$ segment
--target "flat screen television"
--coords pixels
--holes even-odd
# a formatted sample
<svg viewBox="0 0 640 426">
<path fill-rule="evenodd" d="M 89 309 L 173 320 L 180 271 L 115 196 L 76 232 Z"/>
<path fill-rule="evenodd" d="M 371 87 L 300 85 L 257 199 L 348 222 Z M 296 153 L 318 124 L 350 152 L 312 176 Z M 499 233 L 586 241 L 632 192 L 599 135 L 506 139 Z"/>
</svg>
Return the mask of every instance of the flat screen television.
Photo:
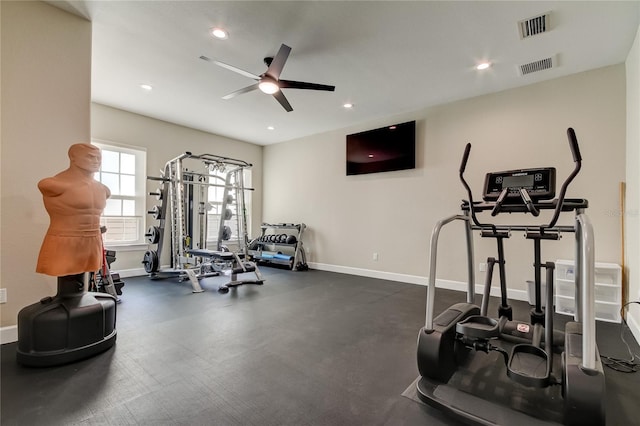
<svg viewBox="0 0 640 426">
<path fill-rule="evenodd" d="M 346 135 L 346 175 L 356 175 L 410 169 L 415 168 L 415 135 L 416 121 L 411 121 L 353 134 Z"/>
</svg>

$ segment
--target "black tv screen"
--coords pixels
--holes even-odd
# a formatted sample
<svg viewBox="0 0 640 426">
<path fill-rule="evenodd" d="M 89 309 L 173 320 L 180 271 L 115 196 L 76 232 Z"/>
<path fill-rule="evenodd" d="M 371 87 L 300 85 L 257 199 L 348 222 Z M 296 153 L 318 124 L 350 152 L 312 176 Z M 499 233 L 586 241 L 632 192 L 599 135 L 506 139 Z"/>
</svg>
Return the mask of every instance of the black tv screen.
<svg viewBox="0 0 640 426">
<path fill-rule="evenodd" d="M 346 140 L 346 175 L 354 175 L 410 169 L 415 168 L 415 121 L 397 124 L 363 132 L 347 135 Z"/>
</svg>

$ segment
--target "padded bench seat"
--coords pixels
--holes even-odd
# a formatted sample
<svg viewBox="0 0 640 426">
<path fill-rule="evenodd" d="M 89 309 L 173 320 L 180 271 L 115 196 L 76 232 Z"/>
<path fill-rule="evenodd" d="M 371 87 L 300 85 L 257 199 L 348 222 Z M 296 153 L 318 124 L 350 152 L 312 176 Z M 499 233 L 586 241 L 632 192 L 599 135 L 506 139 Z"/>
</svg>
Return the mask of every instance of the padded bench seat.
<svg viewBox="0 0 640 426">
<path fill-rule="evenodd" d="M 205 249 L 190 249 L 185 251 L 187 253 L 196 256 L 212 258 L 213 259 L 219 259 L 227 261 L 231 261 L 234 260 L 234 254 L 231 252 L 227 252 L 217 251 Z"/>
</svg>

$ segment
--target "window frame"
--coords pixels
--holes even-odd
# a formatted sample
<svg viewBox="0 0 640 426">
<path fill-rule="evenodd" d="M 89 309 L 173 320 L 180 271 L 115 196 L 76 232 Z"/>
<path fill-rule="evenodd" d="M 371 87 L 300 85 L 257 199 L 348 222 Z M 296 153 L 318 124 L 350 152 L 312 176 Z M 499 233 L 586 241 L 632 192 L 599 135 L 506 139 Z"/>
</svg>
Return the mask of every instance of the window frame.
<svg viewBox="0 0 640 426">
<path fill-rule="evenodd" d="M 111 195 L 110 199 L 135 200 L 134 216 L 107 216 L 110 217 L 132 217 L 137 218 L 137 226 L 138 240 L 133 240 L 104 241 L 105 246 L 112 249 L 115 248 L 126 251 L 128 249 L 133 250 L 146 247 L 147 246 L 145 234 L 146 225 L 147 179 L 146 173 L 147 165 L 147 152 L 146 148 L 111 141 L 92 138 L 91 143 L 102 150 L 113 151 L 121 153 L 131 154 L 135 156 L 135 195 Z M 99 180 L 100 171 L 96 173 L 96 180 Z M 104 215 L 101 215 L 101 223 L 103 223 Z"/>
</svg>

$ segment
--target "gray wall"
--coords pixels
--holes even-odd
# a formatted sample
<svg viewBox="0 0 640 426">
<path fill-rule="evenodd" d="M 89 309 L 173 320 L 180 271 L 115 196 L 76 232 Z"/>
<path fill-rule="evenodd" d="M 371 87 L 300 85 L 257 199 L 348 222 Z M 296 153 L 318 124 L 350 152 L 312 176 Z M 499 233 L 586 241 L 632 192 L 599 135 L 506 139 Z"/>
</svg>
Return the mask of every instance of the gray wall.
<svg viewBox="0 0 640 426">
<path fill-rule="evenodd" d="M 640 135 L 640 48 L 637 36 L 626 63 L 547 82 L 353 126 L 341 130 L 264 148 L 212 135 L 100 105 L 90 105 L 91 23 L 40 2 L 1 2 L 2 25 L 2 125 L 0 231 L 1 286 L 8 289 L 8 303 L 2 306 L 1 327 L 14 326 L 18 309 L 55 292 L 55 278 L 34 273 L 37 254 L 48 223 L 36 182 L 67 167 L 67 146 L 90 138 L 147 148 L 149 174 L 155 174 L 167 160 L 187 150 L 225 155 L 254 163 L 253 235 L 261 222 L 306 222 L 310 228 L 305 240 L 313 267 L 419 283 L 426 283 L 428 239 L 435 221 L 456 211 L 464 194 L 456 178 L 463 145 L 471 141 L 473 149 L 467 173 L 475 191 L 479 191 L 486 170 L 555 165 L 562 178 L 572 169 L 564 130 L 569 126 L 576 128 L 585 161 L 583 170 L 568 195 L 590 199 L 590 213 L 596 232 L 596 258 L 601 261 L 620 263 L 620 222 L 618 183 L 627 180 L 627 218 L 626 261 L 632 301 L 640 298 L 638 235 Z M 345 177 L 345 134 L 412 119 L 418 120 L 418 169 L 359 177 Z M 438 272 L 439 284 L 457 287 L 464 281 L 462 235 L 459 228 L 444 231 Z M 509 243 L 508 275 L 519 297 L 524 294 L 524 280 L 530 279 L 531 247 L 516 233 Z M 557 245 L 546 247 L 547 259 L 573 258 L 572 236 L 568 235 Z M 120 269 L 138 269 L 143 248 L 117 255 Z M 493 246 L 476 239 L 476 264 L 493 252 Z M 633 307 L 630 323 L 638 338 L 640 308 Z M 372 260 L 372 253 L 379 253 L 379 261 Z"/>
<path fill-rule="evenodd" d="M 262 210 L 262 147 L 256 145 L 211 134 L 98 104 L 92 104 L 91 111 L 92 137 L 104 143 L 118 144 L 146 150 L 147 154 L 147 176 L 158 176 L 168 161 L 187 151 L 197 154 L 213 154 L 246 161 L 252 164 L 252 186 L 257 189 L 252 192 L 251 213 L 253 230 L 250 235 L 258 234 Z M 141 261 L 146 250 L 156 246 L 148 247 L 144 246 L 136 248 L 117 249 L 117 262 L 113 266 L 126 275 L 145 273 L 141 268 Z M 147 199 L 147 211 L 159 202 L 150 195 Z M 150 216 L 146 216 L 147 226 L 159 224 Z M 161 260 L 162 265 L 169 264 L 168 249 Z M 152 191 L 158 187 L 157 183 L 148 182 L 147 190 Z"/>
<path fill-rule="evenodd" d="M 640 244 L 639 240 L 640 232 L 640 172 L 639 168 L 640 160 L 640 27 L 626 62 L 626 85 L 627 109 L 626 113 L 627 121 L 626 184 L 626 205 L 623 213 L 625 220 L 626 248 L 625 271 L 627 275 L 629 284 L 628 301 L 640 301 Z M 632 329 L 637 340 L 640 340 L 640 306 L 634 303 L 629 309 L 628 324 Z"/>
<path fill-rule="evenodd" d="M 467 197 L 457 177 L 464 144 L 473 143 L 466 175 L 478 198 L 486 171 L 543 166 L 556 166 L 560 183 L 574 167 L 566 136 L 567 127 L 575 127 L 584 159 L 582 171 L 566 195 L 590 199 L 589 212 L 596 231 L 596 257 L 598 261 L 620 263 L 620 218 L 618 214 L 618 185 L 625 177 L 625 65 L 620 64 L 554 80 L 440 106 L 416 113 L 393 117 L 303 139 L 264 147 L 264 221 L 304 221 L 309 227 L 306 244 L 311 262 L 318 268 L 425 284 L 429 272 L 427 261 L 430 233 L 437 220 L 459 211 L 460 200 Z M 410 119 L 418 120 L 417 169 L 359 176 L 345 176 L 345 135 Z M 461 289 L 466 278 L 464 238 L 461 226 L 453 226 L 442 233 L 437 277 L 442 285 Z M 516 231 L 507 243 L 507 277 L 516 297 L 525 297 L 526 280 L 532 280 L 532 245 Z M 567 235 L 557 244 L 545 243 L 543 254 L 547 260 L 574 259 L 573 235 Z M 476 239 L 476 265 L 495 253 L 495 242 Z M 510 223 L 532 219 L 512 215 L 498 219 Z M 484 277 L 477 274 L 476 282 L 482 284 Z M 570 216 L 561 224 L 572 224 Z M 373 260 L 373 253 L 379 253 L 379 260 Z"/>
<path fill-rule="evenodd" d="M 71 144 L 90 141 L 91 47 L 91 23 L 83 19 L 41 2 L 19 2 L 1 1 L 1 6 L 2 108 L 1 208 L 0 286 L 7 289 L 7 303 L 1 306 L 1 326 L 16 325 L 18 311 L 23 307 L 55 292 L 57 278 L 35 273 L 35 267 L 40 247 L 49 222 L 37 184 L 40 179 L 51 176 L 67 168 L 69 164 L 67 150 Z"/>
</svg>

